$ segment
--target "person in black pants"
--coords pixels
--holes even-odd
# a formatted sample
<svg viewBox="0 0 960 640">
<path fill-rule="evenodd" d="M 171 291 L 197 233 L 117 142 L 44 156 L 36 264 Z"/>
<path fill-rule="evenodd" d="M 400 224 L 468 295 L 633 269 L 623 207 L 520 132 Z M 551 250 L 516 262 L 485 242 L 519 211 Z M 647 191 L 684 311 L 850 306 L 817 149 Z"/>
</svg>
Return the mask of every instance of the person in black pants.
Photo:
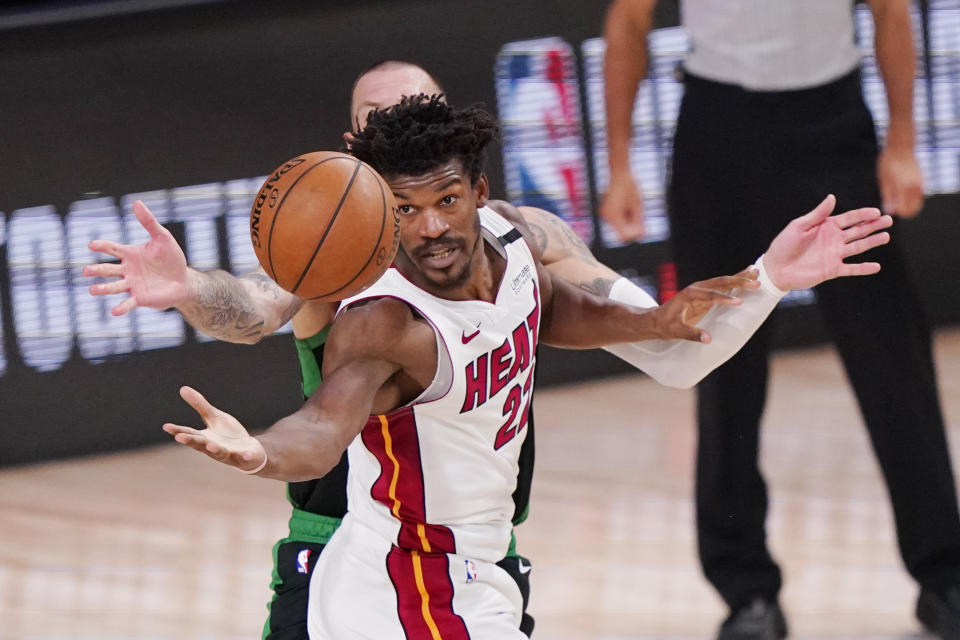
<svg viewBox="0 0 960 640">
<path fill-rule="evenodd" d="M 792 214 L 809 209 L 828 193 L 837 195 L 839 211 L 855 206 L 882 206 L 888 212 L 910 217 L 922 206 L 922 183 L 913 150 L 912 95 L 912 49 L 907 1 L 873 1 L 877 58 L 886 83 L 891 120 L 886 147 L 881 153 L 870 113 L 863 101 L 850 2 L 819 0 L 810 4 L 734 1 L 721 14 L 711 13 L 708 0 L 683 0 L 682 15 L 693 42 L 684 71 L 684 94 L 677 122 L 668 199 L 674 257 L 681 287 L 714 272 L 730 272 L 747 265 Z M 937 391 L 929 330 L 894 233 L 892 242 L 866 253 L 865 258 L 883 264 L 882 272 L 869 279 L 836 279 L 815 288 L 816 297 L 859 402 L 891 498 L 902 557 L 909 573 L 922 586 L 916 614 L 927 627 L 944 638 L 960 638 L 960 515 Z M 696 500 L 700 558 L 705 574 L 732 610 L 719 633 L 720 639 L 785 637 L 787 627 L 777 601 L 782 576 L 766 545 L 767 491 L 758 466 L 759 427 L 766 397 L 771 329 L 763 325 L 742 350 L 699 384 Z M 646 57 L 644 46 L 655 0 L 616 0 L 607 18 L 607 103 L 610 133 L 611 185 L 603 212 L 625 237 L 642 229 L 639 195 L 628 172 L 629 115 Z"/>
</svg>

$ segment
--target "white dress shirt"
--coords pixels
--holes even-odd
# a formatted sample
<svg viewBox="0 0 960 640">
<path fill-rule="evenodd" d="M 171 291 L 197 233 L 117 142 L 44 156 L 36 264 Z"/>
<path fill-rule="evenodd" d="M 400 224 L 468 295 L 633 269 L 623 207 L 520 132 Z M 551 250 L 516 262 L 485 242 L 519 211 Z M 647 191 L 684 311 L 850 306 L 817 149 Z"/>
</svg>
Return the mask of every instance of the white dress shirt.
<svg viewBox="0 0 960 640">
<path fill-rule="evenodd" d="M 681 0 L 681 22 L 692 42 L 684 67 L 695 75 L 719 82 L 739 85 L 752 90 L 787 90 L 809 88 L 828 83 L 852 71 L 861 60 L 854 36 L 853 4 L 851 0 Z"/>
</svg>

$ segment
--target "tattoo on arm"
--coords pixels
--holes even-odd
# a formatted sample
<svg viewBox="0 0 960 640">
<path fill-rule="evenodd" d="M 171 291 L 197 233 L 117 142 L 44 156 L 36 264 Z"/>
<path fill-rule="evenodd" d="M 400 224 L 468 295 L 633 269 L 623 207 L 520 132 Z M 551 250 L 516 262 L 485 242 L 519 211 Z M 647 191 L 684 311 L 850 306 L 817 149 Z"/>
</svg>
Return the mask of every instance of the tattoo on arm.
<svg viewBox="0 0 960 640">
<path fill-rule="evenodd" d="M 554 218 L 553 222 L 558 228 L 562 234 L 564 240 L 564 244 L 573 255 L 590 264 L 594 264 L 599 263 L 589 248 L 568 224 L 564 223 L 558 218 Z"/>
<path fill-rule="evenodd" d="M 531 220 L 526 220 L 527 226 L 533 234 L 535 239 L 536 244 L 542 256 L 546 249 L 548 242 L 548 235 L 545 229 L 541 225 L 536 223 Z"/>
<path fill-rule="evenodd" d="M 279 298 L 280 292 L 280 286 L 264 273 L 252 272 L 241 276 L 237 279 L 253 282 L 259 290 L 261 290 L 270 295 L 275 299 Z"/>
<path fill-rule="evenodd" d="M 274 300 L 279 299 L 281 295 L 287 295 L 291 298 L 289 303 L 279 316 L 280 318 L 279 323 L 280 327 L 290 321 L 303 304 L 303 300 L 285 292 L 276 282 L 264 273 L 260 272 L 253 272 L 239 277 L 239 280 L 245 280 L 253 282 L 257 287 L 257 289 L 272 297 Z"/>
<path fill-rule="evenodd" d="M 609 294 L 615 280 L 607 278 L 598 277 L 590 281 L 585 281 L 578 284 L 579 288 L 592 294 L 605 298 L 609 297 Z"/>
<path fill-rule="evenodd" d="M 262 337 L 265 323 L 263 316 L 259 314 L 249 293 L 238 279 L 223 271 L 206 272 L 199 281 L 196 302 L 188 307 L 180 309 L 186 320 L 194 327 L 218 339 L 233 342 L 248 342 Z M 275 298 L 279 296 L 279 289 L 271 290 L 271 286 L 278 287 L 271 280 L 269 285 L 260 279 L 257 274 L 249 274 L 243 278 L 255 280 L 258 287 L 269 293 L 273 293 Z M 270 280 L 264 274 L 263 278 Z"/>
</svg>

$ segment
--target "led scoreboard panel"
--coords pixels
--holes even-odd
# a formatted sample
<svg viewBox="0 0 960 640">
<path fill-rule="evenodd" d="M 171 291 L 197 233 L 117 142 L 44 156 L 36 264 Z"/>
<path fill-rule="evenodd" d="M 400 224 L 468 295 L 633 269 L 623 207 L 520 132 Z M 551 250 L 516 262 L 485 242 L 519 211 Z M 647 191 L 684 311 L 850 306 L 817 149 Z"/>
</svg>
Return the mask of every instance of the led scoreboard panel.
<svg viewBox="0 0 960 640">
<path fill-rule="evenodd" d="M 150 238 L 133 215 L 132 205 L 135 200 L 143 200 L 161 223 L 182 231 L 188 263 L 201 271 L 225 267 L 237 274 L 256 269 L 257 263 L 249 238 L 248 219 L 251 201 L 264 178 L 253 178 L 121 196 L 118 203 L 114 198 L 100 197 L 74 202 L 63 217 L 51 205 L 14 210 L 5 226 L 0 225 L 0 242 L 7 236 L 7 257 L 14 332 L 20 357 L 27 366 L 42 373 L 57 370 L 71 357 L 75 344 L 83 358 L 96 364 L 116 355 L 181 346 L 187 338 L 187 327 L 180 314 L 141 308 L 118 318 L 108 311 L 127 294 L 94 298 L 87 293 L 91 283 L 106 280 L 83 277 L 81 267 L 105 258 L 87 249 L 91 240 L 101 238 L 124 244 L 142 244 Z M 228 254 L 221 260 L 221 225 Z M 6 369 L 6 359 L 0 350 L 0 373 Z M 195 331 L 198 342 L 210 341 L 209 337 Z"/>
</svg>

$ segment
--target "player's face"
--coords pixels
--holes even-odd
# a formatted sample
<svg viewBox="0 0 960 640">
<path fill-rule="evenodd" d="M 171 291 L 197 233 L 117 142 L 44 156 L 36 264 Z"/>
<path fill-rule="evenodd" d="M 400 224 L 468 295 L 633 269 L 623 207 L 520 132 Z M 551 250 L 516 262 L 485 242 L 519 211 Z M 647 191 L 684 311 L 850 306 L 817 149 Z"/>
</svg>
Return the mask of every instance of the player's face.
<svg viewBox="0 0 960 640">
<path fill-rule="evenodd" d="M 418 286 L 442 296 L 455 298 L 464 292 L 458 290 L 468 284 L 476 266 L 483 257 L 483 246 L 477 209 L 485 205 L 488 193 L 488 184 L 485 176 L 481 176 L 474 185 L 458 160 L 452 160 L 424 174 L 416 176 L 398 176 L 387 179 L 397 200 L 400 216 L 400 248 L 395 260 L 398 267 Z"/>
<path fill-rule="evenodd" d="M 403 96 L 424 94 L 431 95 L 438 94 L 442 91 L 425 71 L 415 66 L 392 66 L 369 72 L 359 78 L 353 92 L 351 102 L 351 121 L 354 133 L 366 125 L 368 114 L 375 109 L 382 109 L 399 103 Z M 344 138 L 349 146 L 350 133 L 345 133 Z"/>
</svg>

